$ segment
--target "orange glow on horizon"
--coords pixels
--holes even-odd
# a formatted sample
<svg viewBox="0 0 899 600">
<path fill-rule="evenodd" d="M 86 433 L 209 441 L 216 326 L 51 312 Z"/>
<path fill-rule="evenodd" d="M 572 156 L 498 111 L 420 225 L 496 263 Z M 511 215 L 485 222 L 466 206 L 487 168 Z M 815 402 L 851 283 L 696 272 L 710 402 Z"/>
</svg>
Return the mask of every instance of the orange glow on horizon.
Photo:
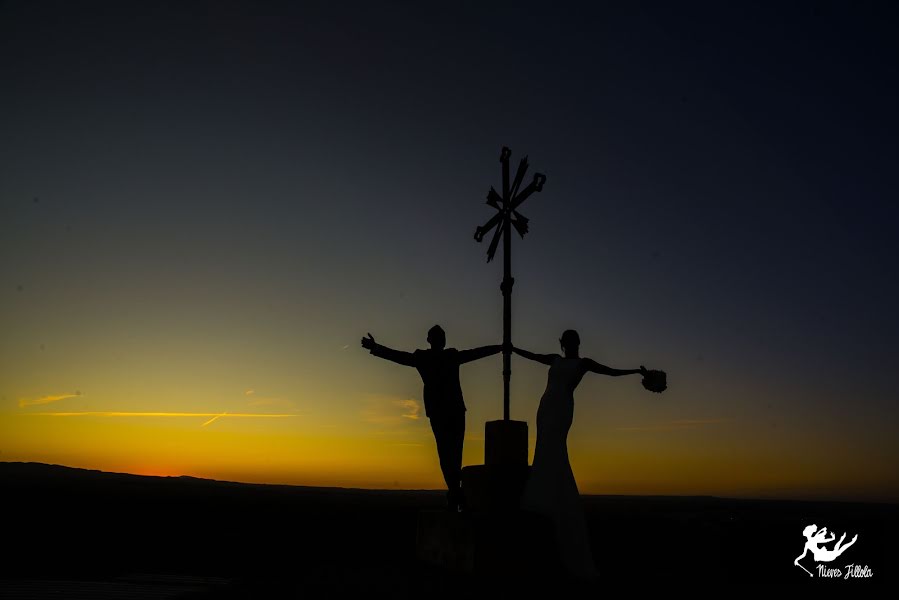
<svg viewBox="0 0 899 600">
<path fill-rule="evenodd" d="M 301 415 L 288 413 L 94 411 L 0 414 L 0 437 L 4 438 L 3 460 L 49 463 L 112 472 L 159 476 L 189 476 L 238 482 L 377 489 L 443 489 L 432 433 L 426 419 L 404 419 L 402 403 L 391 400 L 384 403 L 397 408 L 394 420 L 363 413 L 368 422 L 336 428 L 315 418 L 295 419 Z M 894 477 L 883 468 L 857 469 L 855 456 L 832 456 L 825 464 L 811 452 L 803 450 L 805 439 L 769 440 L 764 448 L 753 447 L 727 419 L 692 419 L 641 427 L 609 425 L 599 432 L 575 426 L 568 442 L 571 460 L 581 494 L 709 495 L 733 497 L 830 498 L 894 500 L 899 497 L 899 485 L 883 485 Z M 483 463 L 483 436 L 479 428 L 470 428 L 466 437 L 463 465 Z M 214 419 L 216 428 L 183 423 L 188 417 Z M 533 455 L 534 431 L 528 444 Z"/>
</svg>

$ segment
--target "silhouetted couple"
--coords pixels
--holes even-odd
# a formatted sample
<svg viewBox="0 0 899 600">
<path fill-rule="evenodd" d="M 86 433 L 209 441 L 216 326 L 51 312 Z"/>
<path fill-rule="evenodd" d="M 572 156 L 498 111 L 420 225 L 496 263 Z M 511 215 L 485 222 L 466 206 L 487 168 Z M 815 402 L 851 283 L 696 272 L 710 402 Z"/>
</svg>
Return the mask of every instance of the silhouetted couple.
<svg viewBox="0 0 899 600">
<path fill-rule="evenodd" d="M 512 347 L 513 351 L 523 357 L 549 366 L 547 385 L 541 398 L 537 414 L 537 439 L 532 467 L 521 501 L 521 508 L 548 516 L 553 523 L 561 559 L 570 574 L 583 578 L 591 578 L 597 575 L 590 548 L 584 515 L 576 482 L 570 465 L 567 449 L 567 436 L 573 421 L 574 392 L 584 375 L 589 372 L 612 376 L 643 374 L 645 388 L 660 393 L 666 386 L 664 373 L 643 368 L 624 370 L 614 369 L 579 356 L 579 336 L 575 330 L 566 330 L 559 340 L 563 354 L 538 354 Z M 445 333 L 438 325 L 427 333 L 431 350 L 417 350 L 413 353 L 402 352 L 378 345 L 370 335 L 361 344 L 375 355 L 418 369 L 424 382 L 424 403 L 436 440 L 440 463 L 448 489 L 448 505 L 452 510 L 461 507 L 464 502 L 460 487 L 462 447 L 465 427 L 464 416 L 465 409 L 459 379 L 459 365 L 500 352 L 504 347 L 496 345 L 461 351 L 445 348 Z"/>
</svg>

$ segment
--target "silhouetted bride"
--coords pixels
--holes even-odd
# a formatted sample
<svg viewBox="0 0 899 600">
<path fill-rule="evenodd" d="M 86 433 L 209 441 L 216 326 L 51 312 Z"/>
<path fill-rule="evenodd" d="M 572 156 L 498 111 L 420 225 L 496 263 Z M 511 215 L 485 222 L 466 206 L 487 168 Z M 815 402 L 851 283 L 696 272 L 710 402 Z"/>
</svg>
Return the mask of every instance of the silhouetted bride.
<svg viewBox="0 0 899 600">
<path fill-rule="evenodd" d="M 589 543 L 585 520 L 577 486 L 569 461 L 567 447 L 567 435 L 573 420 L 573 393 L 585 373 L 590 372 L 613 376 L 640 374 L 645 375 L 644 388 L 660 392 L 665 388 L 665 374 L 660 371 L 648 371 L 642 365 L 639 369 L 619 370 L 604 366 L 590 359 L 579 357 L 579 336 L 575 330 L 566 330 L 560 339 L 564 357 L 557 354 L 540 355 L 517 348 L 512 348 L 518 355 L 550 366 L 546 388 L 541 398 L 537 414 L 537 437 L 532 468 L 521 502 L 521 508 L 548 516 L 554 524 L 562 563 L 572 575 L 584 578 L 597 577 Z"/>
</svg>

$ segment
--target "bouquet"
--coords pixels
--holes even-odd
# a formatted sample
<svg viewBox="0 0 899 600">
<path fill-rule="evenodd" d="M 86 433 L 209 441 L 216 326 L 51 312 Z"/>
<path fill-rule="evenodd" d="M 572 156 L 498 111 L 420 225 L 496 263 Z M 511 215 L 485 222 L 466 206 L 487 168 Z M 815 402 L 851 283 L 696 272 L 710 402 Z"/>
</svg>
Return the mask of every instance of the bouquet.
<svg viewBox="0 0 899 600">
<path fill-rule="evenodd" d="M 660 393 L 667 389 L 667 383 L 666 372 L 659 370 L 649 370 L 643 369 L 643 375 L 642 384 L 644 388 L 652 392 Z"/>
</svg>

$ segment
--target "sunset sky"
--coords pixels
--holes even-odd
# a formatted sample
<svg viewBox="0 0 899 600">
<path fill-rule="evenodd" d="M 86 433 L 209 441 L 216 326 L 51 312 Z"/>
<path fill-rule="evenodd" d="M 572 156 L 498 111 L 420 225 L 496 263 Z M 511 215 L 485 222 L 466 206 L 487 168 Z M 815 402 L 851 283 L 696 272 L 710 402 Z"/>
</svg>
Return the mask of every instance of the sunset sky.
<svg viewBox="0 0 899 600">
<path fill-rule="evenodd" d="M 586 376 L 577 390 L 568 450 L 582 494 L 709 494 L 740 497 L 827 498 L 899 501 L 899 406 L 896 389 L 899 289 L 897 50 L 894 7 L 813 2 L 736 9 L 732 3 L 597 3 L 577 8 L 560 4 L 425 3 L 57 2 L 0 2 L 0 461 L 35 461 L 111 471 L 292 484 L 387 488 L 441 488 L 443 484 L 415 370 L 377 359 L 359 346 L 364 334 L 399 350 L 426 347 L 426 330 L 439 322 L 451 347 L 468 348 L 502 341 L 501 259 L 486 263 L 487 244 L 473 241 L 474 230 L 492 215 L 484 194 L 501 183 L 498 156 L 503 144 L 547 176 L 545 189 L 522 205 L 531 233 L 513 240 L 513 342 L 534 352 L 556 352 L 563 329 L 578 329 L 582 354 L 615 368 L 664 368 L 670 388 L 661 396 L 644 391 L 637 377 Z M 484 422 L 502 417 L 501 359 L 498 355 L 461 367 L 467 414 L 464 465 L 483 463 Z M 536 410 L 548 368 L 514 357 L 511 417 L 529 421 L 532 453 Z"/>
</svg>

